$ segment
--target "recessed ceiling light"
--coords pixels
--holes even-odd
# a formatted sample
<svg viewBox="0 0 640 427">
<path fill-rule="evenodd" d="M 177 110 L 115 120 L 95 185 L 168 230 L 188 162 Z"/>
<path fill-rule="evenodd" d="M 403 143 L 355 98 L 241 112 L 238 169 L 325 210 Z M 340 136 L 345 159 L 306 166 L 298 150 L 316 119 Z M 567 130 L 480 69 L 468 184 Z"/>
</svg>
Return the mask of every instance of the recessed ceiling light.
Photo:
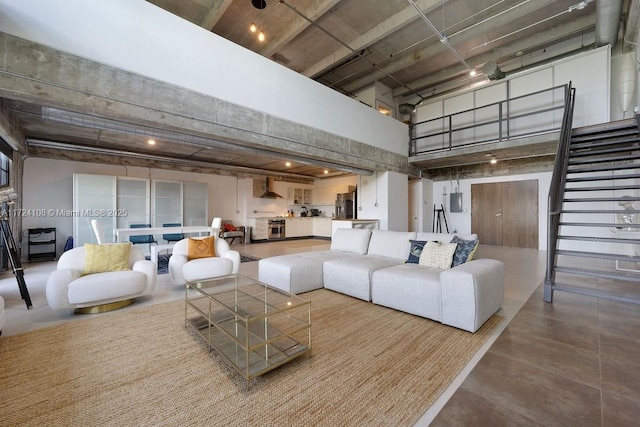
<svg viewBox="0 0 640 427">
<path fill-rule="evenodd" d="M 153 139 L 150 139 L 147 141 L 149 145 L 155 145 L 156 143 L 157 142 Z"/>
<path fill-rule="evenodd" d="M 324 174 L 328 174 L 330 172 L 328 170 L 324 170 Z"/>
<path fill-rule="evenodd" d="M 492 164 L 496 164 L 497 163 L 497 159 L 493 158 L 490 160 L 491 165 Z"/>
<path fill-rule="evenodd" d="M 469 74 L 470 74 L 471 78 L 472 77 L 476 75 L 476 70 L 474 69 L 472 69 Z"/>
<path fill-rule="evenodd" d="M 290 167 L 291 166 L 291 162 L 287 161 L 285 164 L 286 167 Z"/>
</svg>

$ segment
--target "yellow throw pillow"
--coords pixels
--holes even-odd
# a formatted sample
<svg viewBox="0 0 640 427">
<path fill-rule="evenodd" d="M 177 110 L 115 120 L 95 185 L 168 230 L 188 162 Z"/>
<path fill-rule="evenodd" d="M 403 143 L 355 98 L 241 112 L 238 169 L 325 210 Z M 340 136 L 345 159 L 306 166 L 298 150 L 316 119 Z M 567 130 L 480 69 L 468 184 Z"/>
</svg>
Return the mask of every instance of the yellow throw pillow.
<svg viewBox="0 0 640 427">
<path fill-rule="evenodd" d="M 425 245 L 420 255 L 419 264 L 428 267 L 440 269 L 447 269 L 451 268 L 453 257 L 456 251 L 457 243 L 453 243 L 441 244 L 437 242 L 428 241 Z"/>
<path fill-rule="evenodd" d="M 190 238 L 189 239 L 188 256 L 188 260 L 211 257 L 216 257 L 214 241 L 214 236 L 210 236 L 202 239 Z"/>
<path fill-rule="evenodd" d="M 103 272 L 130 270 L 129 263 L 129 259 L 131 243 L 119 243 L 117 244 L 85 244 L 84 246 L 86 255 L 85 268 L 83 272 L 84 275 Z"/>
</svg>

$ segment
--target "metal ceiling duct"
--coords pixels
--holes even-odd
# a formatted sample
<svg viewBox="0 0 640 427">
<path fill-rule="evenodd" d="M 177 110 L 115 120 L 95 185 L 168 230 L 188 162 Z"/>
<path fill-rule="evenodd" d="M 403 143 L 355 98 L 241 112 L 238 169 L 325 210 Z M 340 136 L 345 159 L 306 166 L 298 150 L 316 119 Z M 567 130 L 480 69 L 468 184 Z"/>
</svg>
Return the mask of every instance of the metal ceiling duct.
<svg viewBox="0 0 640 427">
<path fill-rule="evenodd" d="M 494 60 L 486 63 L 483 67 L 483 73 L 491 80 L 498 80 L 504 78 L 505 76 L 504 72 L 499 68 L 498 64 Z"/>
<path fill-rule="evenodd" d="M 609 44 L 612 48 L 617 42 L 622 12 L 622 8 L 623 0 L 596 0 L 596 45 L 597 47 Z"/>
<path fill-rule="evenodd" d="M 267 185 L 267 190 L 259 197 L 262 198 L 275 199 L 280 198 L 284 198 L 278 194 L 274 191 L 274 178 L 272 177 L 268 177 L 266 181 Z"/>
</svg>

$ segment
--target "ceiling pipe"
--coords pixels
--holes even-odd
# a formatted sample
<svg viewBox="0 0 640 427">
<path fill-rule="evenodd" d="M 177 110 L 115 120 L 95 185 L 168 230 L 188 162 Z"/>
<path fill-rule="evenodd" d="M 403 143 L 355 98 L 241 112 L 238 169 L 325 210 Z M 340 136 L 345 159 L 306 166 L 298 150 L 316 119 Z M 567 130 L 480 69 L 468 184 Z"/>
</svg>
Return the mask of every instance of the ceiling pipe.
<svg viewBox="0 0 640 427">
<path fill-rule="evenodd" d="M 622 12 L 622 6 L 623 0 L 596 0 L 596 47 L 598 47 L 609 44 L 612 48 L 617 42 Z"/>
<path fill-rule="evenodd" d="M 450 43 L 448 38 L 444 34 L 440 32 L 424 13 L 420 7 L 416 4 L 414 0 L 408 0 L 409 4 L 414 7 L 419 15 L 423 20 L 438 37 L 441 43 L 443 43 L 458 59 L 466 68 L 470 69 L 472 68 Z"/>
</svg>

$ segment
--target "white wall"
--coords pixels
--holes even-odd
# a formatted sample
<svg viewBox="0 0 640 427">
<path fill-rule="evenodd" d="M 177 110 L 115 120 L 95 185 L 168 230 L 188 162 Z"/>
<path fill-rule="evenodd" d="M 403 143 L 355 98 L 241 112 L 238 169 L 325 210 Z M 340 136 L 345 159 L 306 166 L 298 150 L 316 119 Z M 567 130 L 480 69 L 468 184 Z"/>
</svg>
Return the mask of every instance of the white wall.
<svg viewBox="0 0 640 427">
<path fill-rule="evenodd" d="M 408 137 L 407 126 L 327 87 L 159 8 L 144 0 L 118 0 L 102 1 L 68 0 L 47 1 L 37 0 L 0 0 L 0 31 L 33 41 L 108 65 L 181 86 L 240 105 L 404 155 L 408 152 Z"/>
<path fill-rule="evenodd" d="M 512 74 L 505 79 L 489 83 L 485 86 L 434 99 L 428 103 L 417 108 L 415 122 L 419 122 L 485 105 L 488 103 L 485 97 L 475 95 L 489 92 L 506 94 L 506 89 L 501 91 L 500 87 L 506 87 L 508 81 L 511 98 L 520 96 L 562 85 L 571 82 L 576 91 L 576 101 L 574 111 L 574 127 L 606 122 L 610 121 L 610 100 L 614 92 L 610 88 L 612 63 L 610 46 L 596 49 L 524 71 Z M 494 96 L 489 102 L 496 102 L 505 98 L 498 99 Z M 433 129 L 424 128 L 420 132 L 427 133 Z"/>
<path fill-rule="evenodd" d="M 380 172 L 370 176 L 360 176 L 358 187 L 358 203 L 359 207 L 358 216 L 359 219 L 379 219 L 379 228 L 385 230 L 406 231 L 408 226 L 407 222 L 408 214 L 408 176 L 393 172 Z"/>
</svg>

